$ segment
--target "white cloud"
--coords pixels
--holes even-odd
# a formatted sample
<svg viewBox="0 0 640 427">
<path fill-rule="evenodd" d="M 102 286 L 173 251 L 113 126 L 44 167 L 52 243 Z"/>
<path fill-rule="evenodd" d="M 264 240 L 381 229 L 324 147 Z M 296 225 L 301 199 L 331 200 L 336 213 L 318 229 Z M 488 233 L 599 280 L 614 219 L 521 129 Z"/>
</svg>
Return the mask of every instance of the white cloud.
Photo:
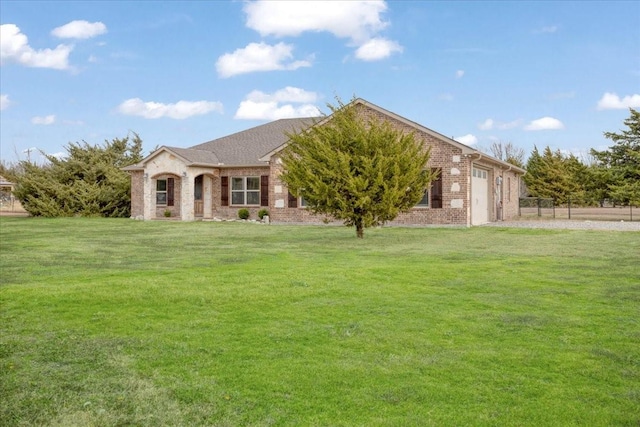
<svg viewBox="0 0 640 427">
<path fill-rule="evenodd" d="M 521 125 L 522 124 L 522 120 L 520 119 L 516 119 L 516 120 L 509 122 L 501 122 L 496 125 L 497 129 L 504 130 L 512 129 L 517 127 Z"/>
<path fill-rule="evenodd" d="M 529 131 L 548 130 L 552 130 L 563 129 L 564 127 L 563 123 L 559 120 L 551 117 L 544 117 L 539 119 L 531 121 L 529 124 L 524 127 L 524 130 Z"/>
<path fill-rule="evenodd" d="M 49 155 L 58 159 L 61 160 L 65 159 L 67 157 L 67 153 L 65 152 L 57 152 L 55 153 L 49 154 Z"/>
<path fill-rule="evenodd" d="M 13 62 L 29 67 L 48 68 L 64 70 L 70 68 L 68 62 L 69 55 L 73 48 L 72 46 L 61 44 L 54 49 L 46 49 L 36 50 L 29 46 L 27 36 L 20 31 L 19 27 L 13 24 L 4 24 L 0 26 L 0 63 Z"/>
<path fill-rule="evenodd" d="M 316 93 L 293 87 L 287 87 L 272 94 L 267 94 L 258 90 L 253 91 L 246 96 L 245 100 L 241 102 L 234 118 L 238 119 L 259 120 L 275 120 L 284 118 L 307 117 L 313 117 L 321 115 L 319 109 L 313 104 L 318 98 Z M 279 105 L 282 103 L 288 103 L 284 105 Z M 292 104 L 302 104 L 296 106 Z"/>
<path fill-rule="evenodd" d="M 41 125 L 50 125 L 55 123 L 55 115 L 48 115 L 46 116 L 37 116 L 32 118 L 31 121 L 32 124 Z"/>
<path fill-rule="evenodd" d="M 273 36 L 277 37 L 298 36 L 306 32 L 327 32 L 338 38 L 348 39 L 350 44 L 358 47 L 355 55 L 359 60 L 372 61 L 379 60 L 390 56 L 393 52 L 402 52 L 403 48 L 397 42 L 375 36 L 390 24 L 381 18 L 387 7 L 386 2 L 381 0 L 317 1 L 293 1 L 289 2 L 257 0 L 245 3 L 244 10 L 247 16 L 246 26 L 258 32 L 263 36 Z"/>
<path fill-rule="evenodd" d="M 50 32 L 52 35 L 59 38 L 86 39 L 94 37 L 103 34 L 107 32 L 107 28 L 105 24 L 101 22 L 97 22 L 91 23 L 85 20 L 76 20 L 56 28 Z"/>
<path fill-rule="evenodd" d="M 471 134 L 466 135 L 454 138 L 457 141 L 463 144 L 468 145 L 473 145 L 477 143 L 478 141 L 477 137 Z"/>
<path fill-rule="evenodd" d="M 494 125 L 494 120 L 489 118 L 490 119 L 486 119 L 483 123 L 478 124 L 478 128 L 481 130 L 489 130 L 493 129 Z"/>
<path fill-rule="evenodd" d="M 488 118 L 483 122 L 478 125 L 478 129 L 483 130 L 493 130 L 491 129 L 506 130 L 516 128 L 522 124 L 522 120 L 518 119 L 510 122 L 503 122 L 495 121 L 494 119 Z"/>
<path fill-rule="evenodd" d="M 7 94 L 1 94 L 0 97 L 0 111 L 3 110 L 7 109 L 11 104 L 11 100 L 10 102 L 9 97 Z"/>
<path fill-rule="evenodd" d="M 117 111 L 124 115 L 140 116 L 149 119 L 156 119 L 166 117 L 179 120 L 188 118 L 192 116 L 208 114 L 213 111 L 222 113 L 223 109 L 221 102 L 197 101 L 182 101 L 172 104 L 166 104 L 154 102 L 145 102 L 139 98 L 133 98 L 124 101 L 117 107 Z"/>
<path fill-rule="evenodd" d="M 288 70 L 294 70 L 301 67 L 309 67 L 312 63 L 307 60 L 291 61 L 293 56 L 292 54 L 293 46 L 282 42 L 273 46 L 262 42 L 260 43 L 251 43 L 244 48 L 238 49 L 231 53 L 225 54 L 218 58 L 216 64 L 216 68 L 219 76 L 223 78 L 230 77 L 234 75 L 259 71 Z"/>
<path fill-rule="evenodd" d="M 459 79 L 463 77 L 465 73 L 465 71 L 463 70 L 457 70 L 456 73 L 456 78 Z"/>
<path fill-rule="evenodd" d="M 635 94 L 626 96 L 621 99 L 616 93 L 612 93 L 606 92 L 598 102 L 597 106 L 598 110 L 625 109 L 632 108 L 636 108 L 640 107 L 640 94 Z"/>
<path fill-rule="evenodd" d="M 383 38 L 374 38 L 361 45 L 356 51 L 355 56 L 359 59 L 366 61 L 374 61 L 386 58 L 395 52 L 402 52 L 404 48 L 394 41 Z"/>
<path fill-rule="evenodd" d="M 348 38 L 358 44 L 365 42 L 388 25 L 381 17 L 388 7 L 384 1 L 316 1 L 304 2 L 300 1 L 292 2 L 264 1 L 259 0 L 245 3 L 244 10 L 247 16 L 246 26 L 265 36 L 271 35 L 276 37 L 297 36 L 307 31 L 316 32 L 328 32 L 340 38 Z"/>
<path fill-rule="evenodd" d="M 283 89 L 281 89 L 272 94 L 268 94 L 261 91 L 255 90 L 251 92 L 247 95 L 246 99 L 259 102 L 268 102 L 272 101 L 281 102 L 308 103 L 316 102 L 318 95 L 314 92 L 307 91 L 294 87 L 288 86 Z"/>
</svg>

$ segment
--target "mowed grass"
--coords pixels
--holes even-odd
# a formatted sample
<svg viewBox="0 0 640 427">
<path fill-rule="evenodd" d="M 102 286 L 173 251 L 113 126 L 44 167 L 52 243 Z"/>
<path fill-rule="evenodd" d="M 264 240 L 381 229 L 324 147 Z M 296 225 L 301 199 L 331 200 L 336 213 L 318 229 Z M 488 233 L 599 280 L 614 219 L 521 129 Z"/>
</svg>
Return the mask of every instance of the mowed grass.
<svg viewBox="0 0 640 427">
<path fill-rule="evenodd" d="M 640 237 L 639 233 L 481 228 L 385 228 L 368 230 L 360 241 L 352 229 L 328 226 L 291 226 L 198 222 L 141 222 L 132 220 L 0 218 L 0 425 L 107 426 L 460 426 L 464 425 L 599 426 L 640 424 Z"/>
</svg>

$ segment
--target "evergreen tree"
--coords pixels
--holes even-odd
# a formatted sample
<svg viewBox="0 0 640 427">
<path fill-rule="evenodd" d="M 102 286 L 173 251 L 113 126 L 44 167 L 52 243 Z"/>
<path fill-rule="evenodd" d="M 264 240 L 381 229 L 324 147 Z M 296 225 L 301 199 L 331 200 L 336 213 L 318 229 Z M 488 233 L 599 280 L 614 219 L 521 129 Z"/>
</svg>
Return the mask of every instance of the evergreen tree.
<svg viewBox="0 0 640 427">
<path fill-rule="evenodd" d="M 328 105 L 332 113 L 325 122 L 298 133 L 289 135 L 290 141 L 283 154 L 284 173 L 281 177 L 293 194 L 304 197 L 308 208 L 315 214 L 324 214 L 344 221 L 345 226 L 355 226 L 357 237 L 362 238 L 365 228 L 382 224 L 393 219 L 400 213 L 409 210 L 420 201 L 434 176 L 426 167 L 431 153 L 415 138 L 413 133 L 405 134 L 395 128 L 388 122 L 369 118 L 360 113 L 357 104 L 344 105 L 338 98 L 338 106 Z"/>
<path fill-rule="evenodd" d="M 583 193 L 581 186 L 579 182 L 579 177 L 583 170 L 583 164 L 573 155 L 565 156 L 559 150 L 553 151 L 547 146 L 541 155 L 535 146 L 527 162 L 527 174 L 523 177 L 531 197 L 552 198 L 558 203 L 565 203 L 571 198 L 578 200 L 582 199 Z"/>
<path fill-rule="evenodd" d="M 630 108 L 630 117 L 623 122 L 629 128 L 618 133 L 605 131 L 604 136 L 615 143 L 604 151 L 591 150 L 591 154 L 597 159 L 601 174 L 608 179 L 604 182 L 606 188 L 605 195 L 615 202 L 625 204 L 640 204 L 640 112 Z"/>
<path fill-rule="evenodd" d="M 68 156 L 60 158 L 42 153 L 49 162 L 42 167 L 27 161 L 20 163 L 24 171 L 17 176 L 14 194 L 20 201 L 22 205 L 31 215 L 48 217 L 81 215 L 86 216 L 125 217 L 130 215 L 130 176 L 119 168 L 138 162 L 142 159 L 142 141 L 136 133 L 132 139 L 128 137 L 105 142 L 105 146 L 92 146 L 85 142 L 79 143 L 71 143 L 65 147 Z"/>
<path fill-rule="evenodd" d="M 612 180 L 611 171 L 607 168 L 602 167 L 596 164 L 590 164 L 590 165 L 584 167 L 586 168 L 581 178 L 581 183 L 583 187 L 585 196 L 585 200 L 588 205 L 598 205 L 603 206 L 605 200 L 609 198 L 610 190 L 609 192 L 608 185 Z"/>
</svg>

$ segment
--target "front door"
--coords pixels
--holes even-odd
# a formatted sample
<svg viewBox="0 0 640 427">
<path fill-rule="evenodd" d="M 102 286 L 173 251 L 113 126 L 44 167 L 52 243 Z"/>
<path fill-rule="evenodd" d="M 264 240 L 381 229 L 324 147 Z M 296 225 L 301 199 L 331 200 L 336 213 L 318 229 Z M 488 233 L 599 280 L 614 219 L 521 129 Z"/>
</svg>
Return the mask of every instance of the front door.
<svg viewBox="0 0 640 427">
<path fill-rule="evenodd" d="M 202 217 L 204 212 L 203 189 L 203 175 L 200 175 L 195 178 L 194 185 L 194 215 L 197 217 Z"/>
</svg>

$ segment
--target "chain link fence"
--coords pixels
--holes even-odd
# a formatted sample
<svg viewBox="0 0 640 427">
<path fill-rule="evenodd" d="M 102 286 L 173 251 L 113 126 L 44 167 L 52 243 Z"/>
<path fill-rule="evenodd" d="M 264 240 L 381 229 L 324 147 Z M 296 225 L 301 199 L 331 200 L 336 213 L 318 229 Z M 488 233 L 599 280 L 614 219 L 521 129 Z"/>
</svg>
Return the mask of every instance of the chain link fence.
<svg viewBox="0 0 640 427">
<path fill-rule="evenodd" d="M 568 198 L 567 203 L 559 204 L 550 198 L 546 198 L 524 197 L 519 199 L 519 216 L 524 219 L 529 218 L 565 219 L 572 220 L 590 220 L 613 221 L 640 221 L 640 207 L 632 205 L 624 206 L 616 206 L 606 201 L 597 206 L 591 206 L 585 201 L 578 198 Z"/>
<path fill-rule="evenodd" d="M 0 215 L 5 214 L 26 214 L 26 212 L 23 208 L 19 201 L 14 197 L 10 191 L 2 189 L 4 190 L 0 190 Z"/>
</svg>

